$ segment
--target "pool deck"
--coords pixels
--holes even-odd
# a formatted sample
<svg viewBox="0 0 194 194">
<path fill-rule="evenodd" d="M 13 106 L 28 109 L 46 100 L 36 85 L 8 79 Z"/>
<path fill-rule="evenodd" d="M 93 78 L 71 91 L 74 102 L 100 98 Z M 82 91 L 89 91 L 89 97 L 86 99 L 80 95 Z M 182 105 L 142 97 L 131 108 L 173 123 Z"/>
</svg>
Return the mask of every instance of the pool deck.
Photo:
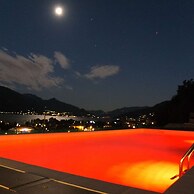
<svg viewBox="0 0 194 194">
<path fill-rule="evenodd" d="M 120 185 L 83 177 L 57 171 L 52 170 L 15 161 L 3 158 L 0 158 L 0 194 L 32 194 L 36 193 L 45 194 L 63 194 L 64 192 L 70 194 L 85 194 L 89 193 L 104 194 L 110 193 L 111 194 L 158 194 L 155 192 L 147 191 L 130 187 Z M 183 176 L 168 189 L 164 194 L 193 194 L 194 192 L 193 181 L 194 183 L 194 166 Z"/>
</svg>

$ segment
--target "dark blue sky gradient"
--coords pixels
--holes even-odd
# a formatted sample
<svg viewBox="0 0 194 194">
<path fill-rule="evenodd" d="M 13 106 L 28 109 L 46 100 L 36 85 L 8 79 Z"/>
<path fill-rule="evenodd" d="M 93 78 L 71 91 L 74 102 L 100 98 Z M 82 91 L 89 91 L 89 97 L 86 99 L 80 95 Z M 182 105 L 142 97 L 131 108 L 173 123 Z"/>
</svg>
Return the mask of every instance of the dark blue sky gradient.
<svg viewBox="0 0 194 194">
<path fill-rule="evenodd" d="M 32 93 L 46 99 L 54 97 L 64 102 L 69 103 L 87 109 L 97 109 L 110 110 L 127 106 L 151 106 L 162 101 L 170 99 L 176 92 L 177 87 L 183 80 L 193 78 L 194 76 L 194 0 L 142 0 L 63 0 L 59 1 L 49 0 L 0 0 L 0 46 L 3 53 L 0 57 L 0 72 L 6 71 L 6 79 L 0 73 L 0 85 L 4 85 L 12 88 L 22 93 Z M 45 80 L 40 83 L 40 88 L 36 89 L 28 84 L 22 84 L 18 80 L 16 73 L 14 79 L 11 73 L 15 74 L 12 70 L 8 73 L 4 67 L 4 61 L 5 53 L 15 58 L 22 56 L 29 59 L 30 54 L 42 55 L 52 60 L 53 71 L 47 74 L 50 76 L 56 76 L 62 79 L 61 83 L 47 85 Z M 55 61 L 54 54 L 57 51 L 64 55 L 68 60 L 69 67 L 65 69 L 61 68 L 60 63 Z M 62 4 L 67 11 L 60 19 L 53 14 L 53 9 L 56 4 Z M 91 78 L 92 68 L 98 68 L 103 67 L 98 75 Z M 36 76 L 34 72 L 31 81 L 36 80 Z M 25 75 L 23 80 L 25 83 Z"/>
</svg>

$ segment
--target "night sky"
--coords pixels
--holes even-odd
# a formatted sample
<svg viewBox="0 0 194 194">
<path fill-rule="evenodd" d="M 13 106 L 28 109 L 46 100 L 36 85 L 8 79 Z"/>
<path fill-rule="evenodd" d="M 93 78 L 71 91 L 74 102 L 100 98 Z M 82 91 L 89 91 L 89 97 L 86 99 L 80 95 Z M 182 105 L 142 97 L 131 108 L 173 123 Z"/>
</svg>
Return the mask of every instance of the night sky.
<svg viewBox="0 0 194 194">
<path fill-rule="evenodd" d="M 194 78 L 194 0 L 63 0 L 59 1 L 49 0 L 0 0 L 0 85 L 6 86 L 21 93 L 31 93 L 46 99 L 54 97 L 64 102 L 69 103 L 88 110 L 101 109 L 105 111 L 123 107 L 136 106 L 151 106 L 166 100 L 170 100 L 172 96 L 176 94 L 177 87 L 186 79 Z M 64 8 L 63 16 L 59 16 L 54 13 L 54 9 L 58 4 Z"/>
</svg>

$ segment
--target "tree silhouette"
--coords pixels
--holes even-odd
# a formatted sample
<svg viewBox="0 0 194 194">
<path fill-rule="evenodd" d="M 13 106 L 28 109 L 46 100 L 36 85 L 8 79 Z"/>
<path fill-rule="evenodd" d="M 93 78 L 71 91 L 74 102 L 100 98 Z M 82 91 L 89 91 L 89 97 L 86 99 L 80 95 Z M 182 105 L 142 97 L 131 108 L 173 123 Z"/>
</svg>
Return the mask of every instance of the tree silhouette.
<svg viewBox="0 0 194 194">
<path fill-rule="evenodd" d="M 184 80 L 182 85 L 179 85 L 177 90 L 177 94 L 174 96 L 173 96 L 171 100 L 167 102 L 162 106 L 156 110 L 156 118 L 158 122 L 159 125 L 163 125 L 169 123 L 184 123 L 189 121 L 189 114 L 192 112 L 194 112 L 194 80 L 192 79 L 188 80 Z"/>
</svg>

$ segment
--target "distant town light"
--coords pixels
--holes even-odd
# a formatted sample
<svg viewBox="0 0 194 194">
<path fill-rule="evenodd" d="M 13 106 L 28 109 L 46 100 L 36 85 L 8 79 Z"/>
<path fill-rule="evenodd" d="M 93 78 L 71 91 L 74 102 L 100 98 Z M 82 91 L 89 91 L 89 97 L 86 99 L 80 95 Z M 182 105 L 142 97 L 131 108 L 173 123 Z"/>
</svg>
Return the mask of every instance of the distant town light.
<svg viewBox="0 0 194 194">
<path fill-rule="evenodd" d="M 28 127 L 15 127 L 17 128 L 12 128 L 8 130 L 14 132 L 17 134 L 24 133 L 30 133 L 35 129 Z"/>
<path fill-rule="evenodd" d="M 29 133 L 34 129 L 25 127 L 23 128 L 18 128 L 17 130 L 18 134 L 19 132 L 22 133 Z"/>
</svg>

